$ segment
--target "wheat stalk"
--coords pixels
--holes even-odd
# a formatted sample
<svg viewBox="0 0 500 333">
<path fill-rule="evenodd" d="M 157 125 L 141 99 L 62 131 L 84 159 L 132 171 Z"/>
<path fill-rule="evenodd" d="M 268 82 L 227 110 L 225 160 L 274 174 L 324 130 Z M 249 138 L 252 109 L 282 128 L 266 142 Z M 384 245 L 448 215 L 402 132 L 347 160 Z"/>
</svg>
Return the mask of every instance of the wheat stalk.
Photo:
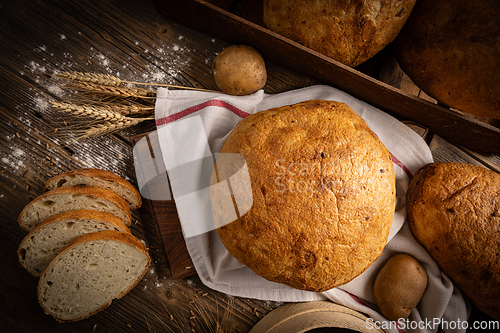
<svg viewBox="0 0 500 333">
<path fill-rule="evenodd" d="M 98 105 L 100 104 L 93 105 L 89 104 L 83 105 L 78 105 L 73 103 L 69 103 L 50 101 L 50 102 L 53 107 L 77 116 L 86 116 L 91 119 L 98 120 L 109 120 L 122 118 L 125 116 L 134 116 L 152 114 L 154 110 L 154 107 L 150 107 L 134 105 L 106 104 Z"/>
<path fill-rule="evenodd" d="M 101 108 L 90 105 L 78 105 L 71 103 L 63 103 L 51 101 L 52 106 L 68 113 L 72 114 L 76 116 L 85 116 L 91 119 L 98 120 L 111 121 L 121 119 L 126 117 L 118 112 L 114 112 L 108 108 Z"/>
<path fill-rule="evenodd" d="M 122 115 L 139 115 L 152 114 L 154 110 L 154 107 L 149 107 L 137 105 L 125 105 L 115 104 L 111 105 L 110 104 L 102 106 L 112 112 L 116 112 Z"/>
<path fill-rule="evenodd" d="M 96 84 L 104 86 L 111 86 L 115 87 L 122 86 L 126 84 L 131 85 L 141 85 L 154 86 L 167 87 L 181 89 L 202 91 L 215 92 L 214 90 L 202 89 L 203 88 L 186 87 L 175 85 L 168 84 L 150 83 L 131 81 L 122 80 L 118 77 L 106 74 L 72 71 L 73 72 L 61 72 L 54 75 L 55 77 L 72 81 L 83 83 L 89 83 Z"/>
<path fill-rule="evenodd" d="M 101 85 L 89 82 L 79 82 L 74 82 L 71 86 L 73 89 L 86 91 L 90 93 L 101 94 L 121 97 L 126 98 L 132 97 L 133 98 L 154 98 L 155 92 L 147 89 L 142 88 L 130 87 L 119 87 L 115 86 Z"/>
<path fill-rule="evenodd" d="M 111 133 L 134 126 L 144 121 L 149 120 L 153 120 L 153 117 L 143 118 L 136 118 L 124 117 L 113 121 L 105 121 L 104 123 L 96 124 L 85 129 L 73 130 L 72 133 L 76 134 L 76 140 L 92 137 L 98 136 Z"/>
<path fill-rule="evenodd" d="M 77 139 L 81 139 L 110 133 L 134 126 L 146 120 L 153 120 L 155 117 L 143 117 L 154 113 L 154 103 L 156 99 L 156 92 L 152 90 L 133 86 L 134 85 L 162 86 L 183 89 L 210 91 L 203 89 L 163 84 L 155 84 L 127 81 L 112 75 L 86 72 L 71 71 L 52 74 L 56 78 L 69 81 L 66 88 L 85 92 L 87 94 L 80 94 L 74 103 L 51 102 L 52 106 L 75 116 L 88 118 L 91 122 L 78 122 L 68 127 L 65 121 L 66 128 L 60 132 Z"/>
</svg>

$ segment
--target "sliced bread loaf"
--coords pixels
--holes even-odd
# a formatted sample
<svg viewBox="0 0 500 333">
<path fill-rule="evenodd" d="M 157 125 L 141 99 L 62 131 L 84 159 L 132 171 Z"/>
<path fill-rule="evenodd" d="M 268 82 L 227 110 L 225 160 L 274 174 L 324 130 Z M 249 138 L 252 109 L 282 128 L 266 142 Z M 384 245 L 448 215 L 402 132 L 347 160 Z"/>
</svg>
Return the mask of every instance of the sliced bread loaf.
<svg viewBox="0 0 500 333">
<path fill-rule="evenodd" d="M 34 229 L 24 238 L 19 247 L 17 252 L 19 261 L 22 266 L 35 277 L 39 277 L 46 267 L 63 248 L 76 238 L 84 234 L 107 230 L 112 230 L 126 232 L 131 232 L 121 219 L 110 213 L 84 209 L 70 211 L 58 214 L 46 220 Z"/>
<path fill-rule="evenodd" d="M 126 180 L 112 172 L 106 170 L 85 168 L 83 169 L 78 169 L 66 172 L 53 177 L 46 182 L 45 187 L 46 192 L 60 187 L 68 187 L 81 184 L 106 189 L 112 191 L 122 197 L 128 202 L 130 209 L 138 209 L 142 204 L 141 196 L 137 189 L 130 183 Z"/>
<path fill-rule="evenodd" d="M 31 231 L 43 221 L 55 215 L 72 210 L 83 209 L 87 209 L 111 213 L 122 219 L 125 225 L 129 226 L 131 222 L 130 210 L 126 201 L 121 197 L 111 191 L 104 189 L 82 185 L 78 185 L 71 187 L 62 187 L 45 193 L 33 200 L 24 208 L 19 217 L 18 221 L 20 226 L 27 231 Z"/>
<path fill-rule="evenodd" d="M 80 236 L 64 248 L 50 263 L 40 277 L 38 285 L 38 296 L 39 302 L 46 314 L 50 314 L 57 320 L 61 322 L 74 321 L 84 319 L 108 307 L 112 301 L 125 295 L 139 282 L 150 266 L 150 258 L 146 247 L 139 239 L 128 233 L 113 231 L 101 231 Z"/>
</svg>

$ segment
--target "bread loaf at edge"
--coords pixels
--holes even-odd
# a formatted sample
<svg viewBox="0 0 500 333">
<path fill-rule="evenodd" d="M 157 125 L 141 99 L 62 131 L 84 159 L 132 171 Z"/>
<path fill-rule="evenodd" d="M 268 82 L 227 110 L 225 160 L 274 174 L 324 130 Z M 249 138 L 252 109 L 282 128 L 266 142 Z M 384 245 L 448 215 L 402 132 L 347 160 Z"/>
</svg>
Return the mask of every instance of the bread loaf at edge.
<svg viewBox="0 0 500 333">
<path fill-rule="evenodd" d="M 53 216 L 66 211 L 81 209 L 87 209 L 112 213 L 122 219 L 127 227 L 131 224 L 131 216 L 129 207 L 126 201 L 121 197 L 111 191 L 104 189 L 82 185 L 78 185 L 70 187 L 61 187 L 45 193 L 36 198 L 25 207 L 19 216 L 18 221 L 20 226 L 27 231 L 31 231 L 43 221 Z"/>
<path fill-rule="evenodd" d="M 499 39 L 500 31 L 500 3 L 496 0 L 485 0 L 477 2 L 466 0 L 418 0 L 410 17 L 392 45 L 396 58 L 402 69 L 419 88 L 442 104 L 477 116 L 500 119 L 500 43 Z"/>
<path fill-rule="evenodd" d="M 476 307 L 496 320 L 500 319 L 500 174 L 480 166 L 463 163 L 442 162 L 429 164 L 420 169 L 411 181 L 407 195 L 407 208 L 409 224 L 415 237 L 427 250 L 443 271 L 462 292 L 472 300 Z"/>
<path fill-rule="evenodd" d="M 17 251 L 19 263 L 30 273 L 35 277 L 39 277 L 43 271 L 50 262 L 65 246 L 78 237 L 84 234 L 107 230 L 112 230 L 124 232 L 131 232 L 121 219 L 110 213 L 83 209 L 65 212 L 54 216 L 46 220 L 30 232 L 22 241 Z"/>
<path fill-rule="evenodd" d="M 68 187 L 76 185 L 84 185 L 106 189 L 112 191 L 125 199 L 128 203 L 130 209 L 138 209 L 142 204 L 142 199 L 140 194 L 136 188 L 128 181 L 112 172 L 106 170 L 86 168 L 68 171 L 53 177 L 45 183 L 45 191 L 49 191 L 63 186 Z"/>
<path fill-rule="evenodd" d="M 128 233 L 113 231 L 101 231 L 80 236 L 64 248 L 50 263 L 40 277 L 38 285 L 38 299 L 45 313 L 51 315 L 60 322 L 78 321 L 87 318 L 111 305 L 112 300 L 121 298 L 134 288 L 148 270 L 150 263 L 150 257 L 146 247 L 139 239 Z"/>
</svg>

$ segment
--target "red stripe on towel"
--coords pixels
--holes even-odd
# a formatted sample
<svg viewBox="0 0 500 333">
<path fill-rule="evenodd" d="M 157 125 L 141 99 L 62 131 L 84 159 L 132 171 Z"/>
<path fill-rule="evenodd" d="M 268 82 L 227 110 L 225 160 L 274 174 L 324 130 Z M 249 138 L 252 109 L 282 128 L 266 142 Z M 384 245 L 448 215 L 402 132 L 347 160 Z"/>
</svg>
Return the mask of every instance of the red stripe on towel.
<svg viewBox="0 0 500 333">
<path fill-rule="evenodd" d="M 362 300 L 356 296 L 346 291 L 345 291 L 350 297 L 358 303 L 362 305 L 366 306 Z"/>
<path fill-rule="evenodd" d="M 216 99 L 210 100 L 193 106 L 180 111 L 176 113 L 156 120 L 156 126 L 164 125 L 180 119 L 184 117 L 208 107 L 212 106 L 224 108 L 228 110 L 238 116 L 244 118 L 250 115 L 250 114 L 224 101 Z M 411 180 L 413 175 L 405 165 L 391 153 L 392 161 L 404 171 Z"/>
<path fill-rule="evenodd" d="M 230 111 L 236 115 L 242 118 L 246 117 L 250 114 L 224 101 L 213 99 L 197 105 L 196 105 L 180 111 L 176 113 L 156 120 L 156 126 L 159 126 L 167 124 L 177 120 L 208 107 L 212 106 L 224 108 Z"/>
<path fill-rule="evenodd" d="M 390 152 L 393 163 L 400 167 L 407 175 L 409 178 L 411 180 L 413 176 L 412 174 L 406 166 L 398 159 L 391 153 Z"/>
</svg>

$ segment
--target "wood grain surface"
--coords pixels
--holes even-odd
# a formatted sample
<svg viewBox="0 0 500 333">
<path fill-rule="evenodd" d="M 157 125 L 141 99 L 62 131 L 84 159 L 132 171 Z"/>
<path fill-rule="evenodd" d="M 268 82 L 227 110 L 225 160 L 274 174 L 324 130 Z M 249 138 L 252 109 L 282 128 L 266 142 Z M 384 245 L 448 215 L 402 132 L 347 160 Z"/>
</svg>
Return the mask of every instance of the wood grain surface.
<svg viewBox="0 0 500 333">
<path fill-rule="evenodd" d="M 153 122 L 149 121 L 114 134 L 73 141 L 60 135 L 66 116 L 50 107 L 49 101 L 65 101 L 71 96 L 51 75 L 64 71 L 79 71 L 112 74 L 125 80 L 149 83 L 165 83 L 188 87 L 217 89 L 211 73 L 211 64 L 216 55 L 231 43 L 177 22 L 158 13 L 152 1 L 114 0 L 91 1 L 59 0 L 3 1 L 0 5 L 0 117 L 0 207 L 1 215 L 0 252 L 3 268 L 0 272 L 0 332 L 215 332 L 218 326 L 222 332 L 247 332 L 266 314 L 283 303 L 235 297 L 216 292 L 203 285 L 196 275 L 174 279 L 162 248 L 162 241 L 152 220 L 144 211 L 133 211 L 131 231 L 148 245 L 154 264 L 138 286 L 120 300 L 115 300 L 108 309 L 80 322 L 61 324 L 43 313 L 36 296 L 37 281 L 17 263 L 16 250 L 26 233 L 17 223 L 17 217 L 25 205 L 43 192 L 44 182 L 55 174 L 81 167 L 99 168 L 115 172 L 137 186 L 132 149 L 132 137 L 155 130 Z M 488 156 L 451 144 L 440 136 L 427 132 L 435 161 L 464 161 L 500 170 L 500 156 Z M 316 84 L 319 80 L 291 70 L 275 61 L 267 60 L 268 81 L 264 90 L 268 93 L 277 93 Z M 418 96 L 420 92 L 392 63 L 384 61 L 381 68 L 369 71 L 388 84 Z M 479 313 L 474 311 L 473 318 L 485 318 Z M 383 53 L 390 59 L 390 49 Z"/>
</svg>

